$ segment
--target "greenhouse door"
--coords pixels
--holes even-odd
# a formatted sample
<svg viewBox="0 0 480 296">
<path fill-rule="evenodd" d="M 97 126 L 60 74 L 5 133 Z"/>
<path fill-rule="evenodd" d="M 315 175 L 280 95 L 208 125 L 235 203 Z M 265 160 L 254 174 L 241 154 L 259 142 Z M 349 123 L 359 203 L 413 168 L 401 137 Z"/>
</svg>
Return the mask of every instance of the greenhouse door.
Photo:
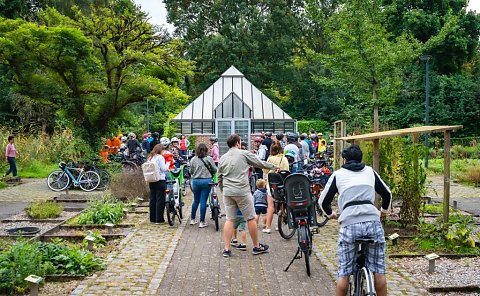
<svg viewBox="0 0 480 296">
<path fill-rule="evenodd" d="M 250 149 L 250 119 L 216 119 L 216 135 L 218 139 L 220 151 L 220 155 L 222 155 L 228 151 L 228 147 L 226 143 L 227 139 L 231 134 L 235 133 L 239 134 L 243 142 L 247 144 L 248 149 Z"/>
</svg>

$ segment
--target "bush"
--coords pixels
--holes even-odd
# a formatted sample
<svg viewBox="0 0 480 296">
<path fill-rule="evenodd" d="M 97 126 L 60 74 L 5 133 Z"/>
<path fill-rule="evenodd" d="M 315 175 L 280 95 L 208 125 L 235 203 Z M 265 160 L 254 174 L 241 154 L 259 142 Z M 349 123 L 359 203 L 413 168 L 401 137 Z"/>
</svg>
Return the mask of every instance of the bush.
<svg viewBox="0 0 480 296">
<path fill-rule="evenodd" d="M 117 199 L 128 200 L 136 199 L 137 198 L 148 199 L 149 191 L 148 186 L 145 181 L 141 170 L 138 170 L 134 172 L 122 172 L 121 174 L 114 176 L 112 181 L 110 187 L 112 193 Z"/>
<path fill-rule="evenodd" d="M 93 199 L 89 201 L 88 207 L 86 211 L 79 215 L 76 221 L 79 224 L 100 224 L 111 223 L 116 224 L 123 218 L 123 213 L 124 203 L 116 200 L 109 196 L 105 196 L 99 199 Z"/>
<path fill-rule="evenodd" d="M 309 129 L 314 129 L 316 133 L 320 132 L 325 134 L 326 132 L 330 130 L 328 122 L 321 120 L 301 120 L 297 122 L 298 126 L 298 132 L 301 133 L 305 133 L 309 134 Z M 326 135 L 324 135 L 324 138 L 326 138 Z"/>
<path fill-rule="evenodd" d="M 0 181 L 0 189 L 2 189 L 8 187 L 8 186 L 4 181 Z"/>
<path fill-rule="evenodd" d="M 472 168 L 468 168 L 467 171 L 468 180 L 477 186 L 480 186 L 480 167 L 470 167 Z"/>
<path fill-rule="evenodd" d="M 45 201 L 41 202 L 37 202 L 30 204 L 30 205 L 26 210 L 27 215 L 32 218 L 37 219 L 42 219 L 55 218 L 59 216 L 62 212 L 63 211 L 63 207 L 62 205 L 52 201 Z"/>
</svg>

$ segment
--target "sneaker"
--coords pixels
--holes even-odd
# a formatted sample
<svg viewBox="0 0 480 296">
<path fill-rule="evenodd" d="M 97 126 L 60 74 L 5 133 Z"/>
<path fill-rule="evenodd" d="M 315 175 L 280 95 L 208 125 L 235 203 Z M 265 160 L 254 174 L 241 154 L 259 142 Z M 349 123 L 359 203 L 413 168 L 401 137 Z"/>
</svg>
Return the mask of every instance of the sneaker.
<svg viewBox="0 0 480 296">
<path fill-rule="evenodd" d="M 246 244 L 238 244 L 236 247 L 236 249 L 243 251 L 246 251 L 247 247 L 246 248 Z"/>
<path fill-rule="evenodd" d="M 223 257 L 227 258 L 231 256 L 231 251 L 229 250 L 225 250 L 224 248 L 223 253 Z"/>
<path fill-rule="evenodd" d="M 270 228 L 266 228 L 261 231 L 264 233 L 270 234 L 271 233 L 271 229 Z"/>
<path fill-rule="evenodd" d="M 232 238 L 230 244 L 233 246 L 237 246 L 238 242 L 237 239 Z"/>
<path fill-rule="evenodd" d="M 196 225 L 198 223 L 196 219 L 192 219 L 191 218 L 190 225 Z"/>
<path fill-rule="evenodd" d="M 260 244 L 259 243 L 259 247 L 253 247 L 252 254 L 255 255 L 261 254 L 264 253 L 268 253 L 269 247 L 268 245 Z"/>
<path fill-rule="evenodd" d="M 199 228 L 204 228 L 208 226 L 209 225 L 205 222 L 201 222 L 200 221 Z"/>
</svg>

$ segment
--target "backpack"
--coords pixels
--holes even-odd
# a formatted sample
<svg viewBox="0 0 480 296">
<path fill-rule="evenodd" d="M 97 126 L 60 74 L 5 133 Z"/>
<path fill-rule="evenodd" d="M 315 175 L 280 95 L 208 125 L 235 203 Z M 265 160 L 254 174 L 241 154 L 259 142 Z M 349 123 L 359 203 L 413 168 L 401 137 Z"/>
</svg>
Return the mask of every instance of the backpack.
<svg viewBox="0 0 480 296">
<path fill-rule="evenodd" d="M 142 169 L 145 181 L 149 183 L 156 182 L 160 180 L 160 171 L 156 162 L 153 158 L 143 163 L 141 167 Z"/>
</svg>

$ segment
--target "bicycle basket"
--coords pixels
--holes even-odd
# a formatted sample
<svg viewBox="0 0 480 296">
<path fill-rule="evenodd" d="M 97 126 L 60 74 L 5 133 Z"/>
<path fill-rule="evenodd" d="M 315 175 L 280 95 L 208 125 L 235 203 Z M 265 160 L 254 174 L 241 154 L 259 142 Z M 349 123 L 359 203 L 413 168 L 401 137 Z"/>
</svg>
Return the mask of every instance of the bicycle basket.
<svg viewBox="0 0 480 296">
<path fill-rule="evenodd" d="M 299 173 L 295 173 L 290 175 L 286 178 L 284 183 L 285 187 L 286 201 L 288 207 L 294 210 L 299 210 L 308 209 L 313 203 L 311 192 L 311 188 L 310 181 L 307 176 Z"/>
</svg>

